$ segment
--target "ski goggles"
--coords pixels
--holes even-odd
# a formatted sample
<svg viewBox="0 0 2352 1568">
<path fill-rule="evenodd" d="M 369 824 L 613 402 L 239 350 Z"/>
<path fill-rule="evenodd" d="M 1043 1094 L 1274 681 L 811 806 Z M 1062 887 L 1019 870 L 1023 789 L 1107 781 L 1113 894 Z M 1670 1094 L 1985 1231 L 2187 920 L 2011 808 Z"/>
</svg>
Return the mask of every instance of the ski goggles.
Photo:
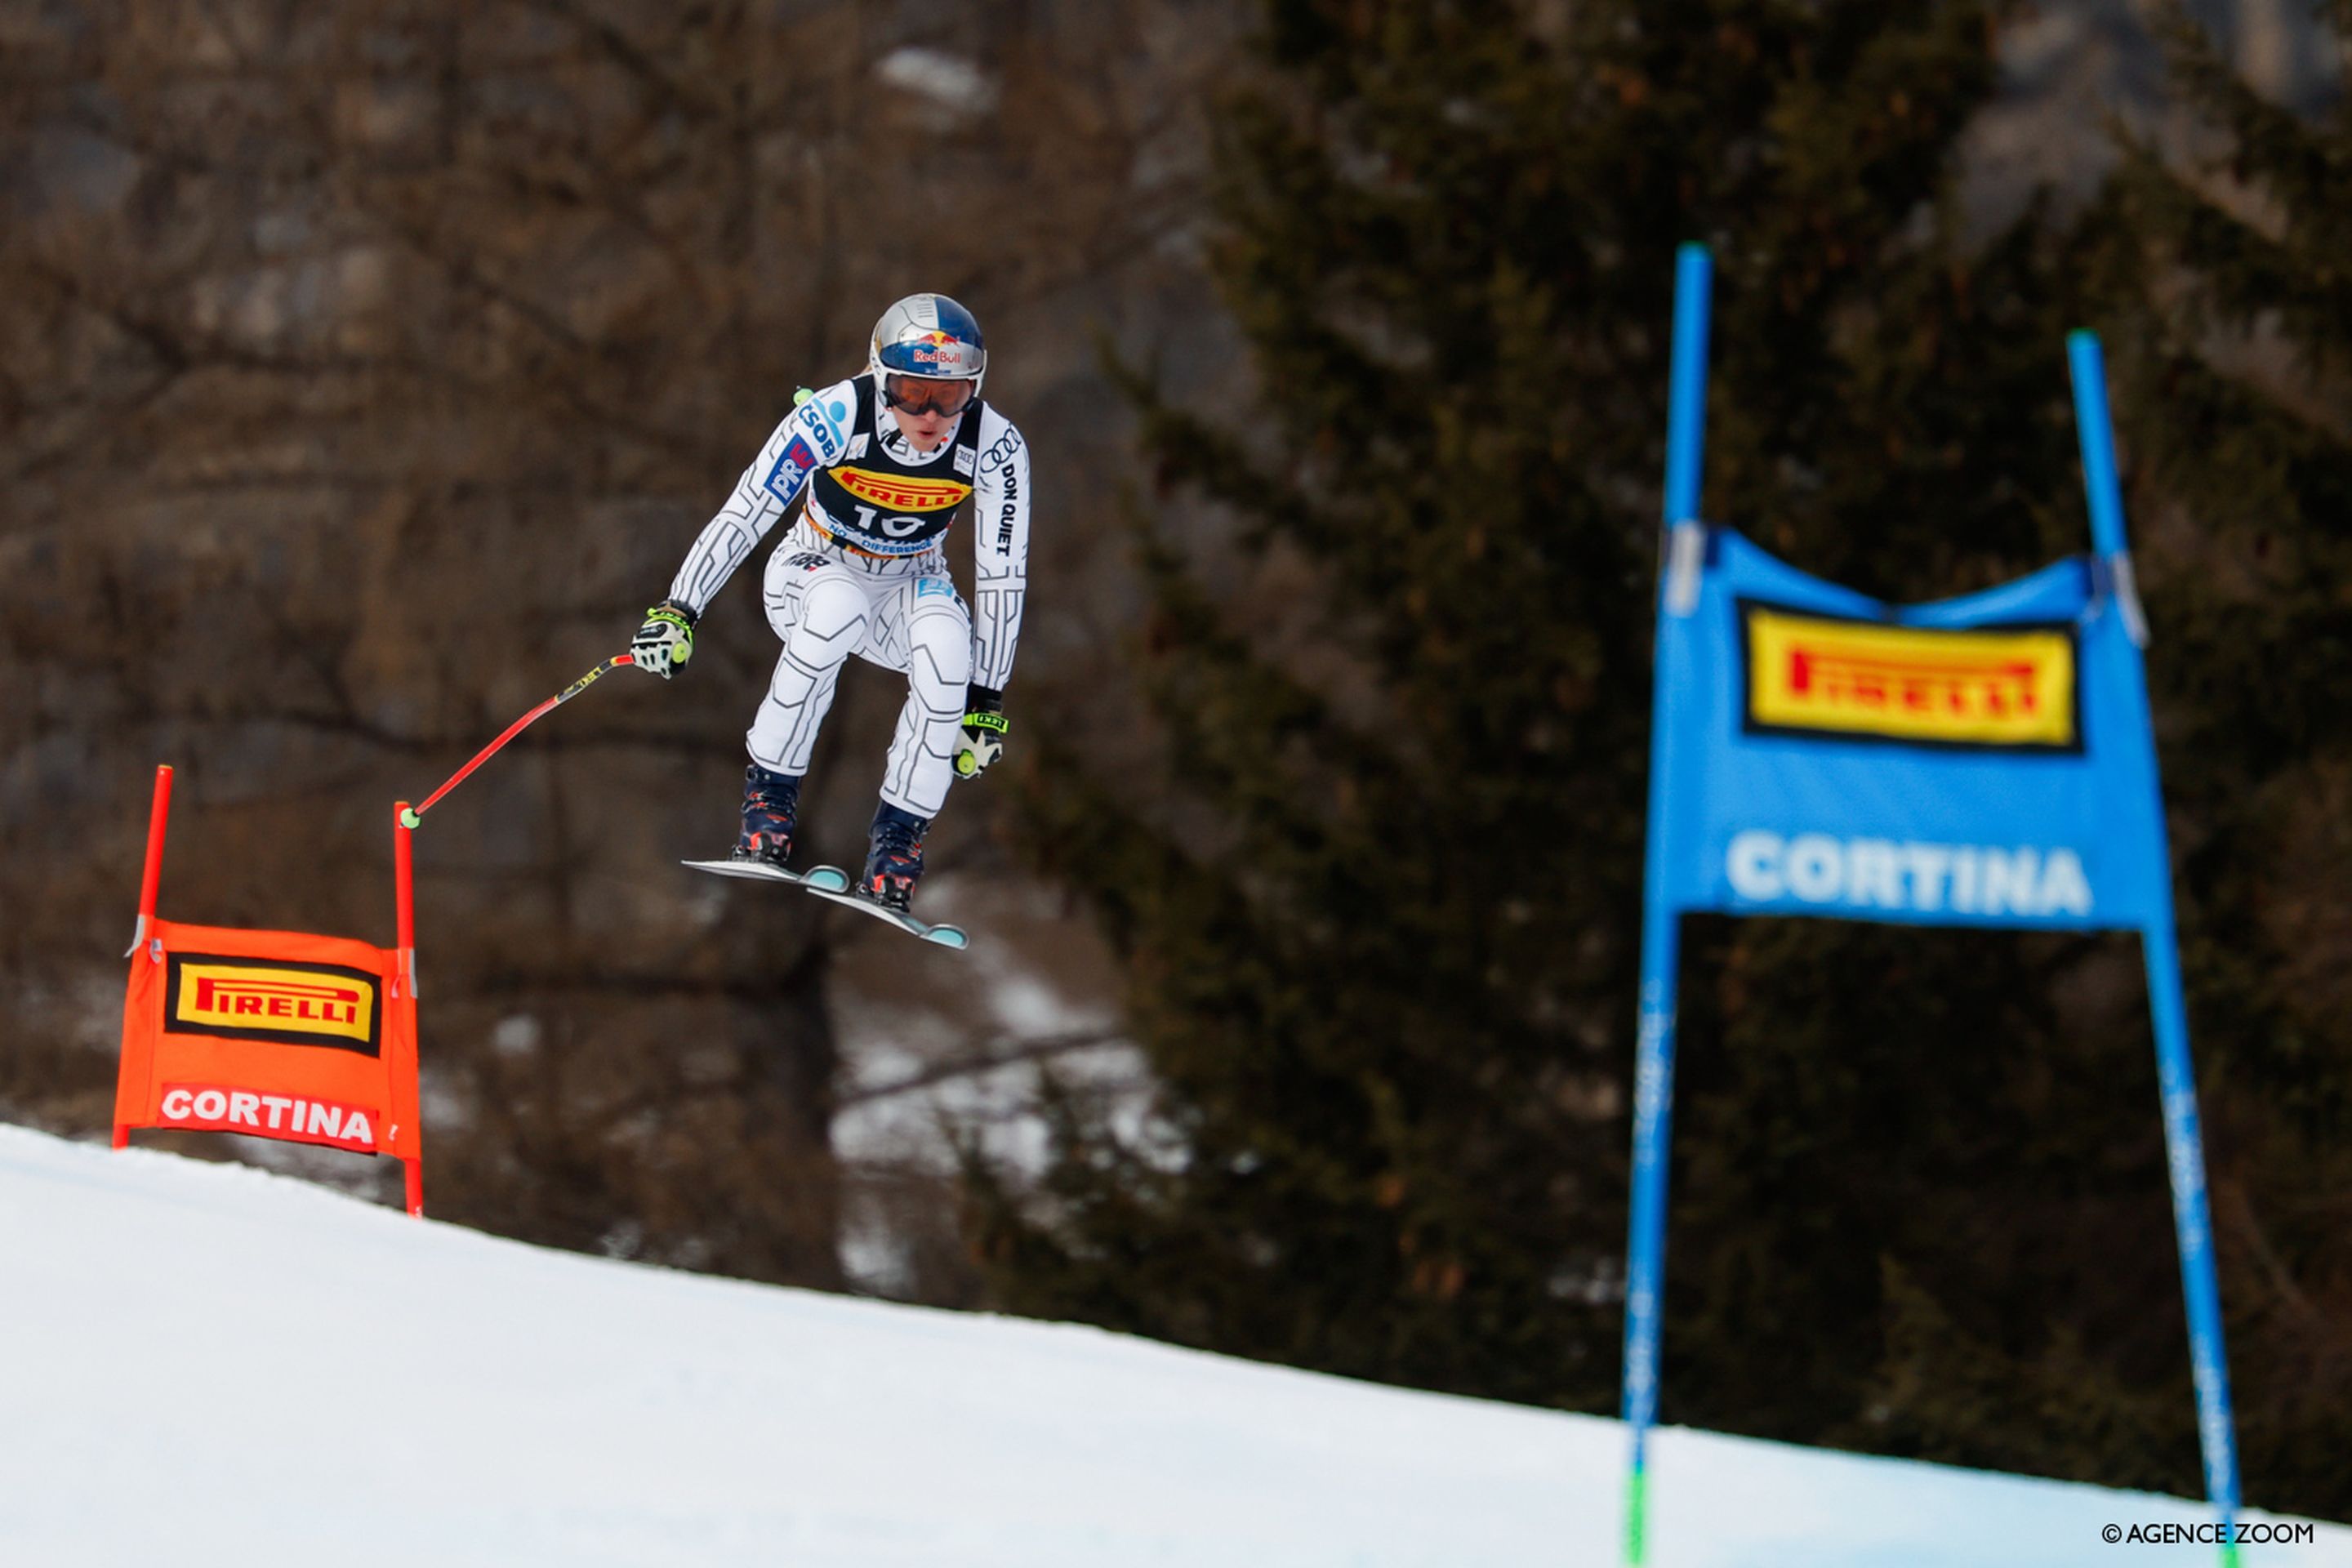
<svg viewBox="0 0 2352 1568">
<path fill-rule="evenodd" d="M 887 405 L 913 416 L 937 415 L 950 417 L 961 413 L 971 403 L 976 386 L 969 380 L 946 380 L 892 374 L 884 377 L 883 396 Z"/>
</svg>

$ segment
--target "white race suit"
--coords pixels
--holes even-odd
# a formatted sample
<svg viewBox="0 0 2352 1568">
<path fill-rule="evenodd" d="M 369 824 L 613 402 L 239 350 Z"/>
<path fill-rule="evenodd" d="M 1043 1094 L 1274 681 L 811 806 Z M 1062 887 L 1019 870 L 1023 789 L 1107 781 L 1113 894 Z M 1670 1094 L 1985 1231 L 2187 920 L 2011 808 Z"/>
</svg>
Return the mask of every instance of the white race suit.
<svg viewBox="0 0 2352 1568">
<path fill-rule="evenodd" d="M 687 554 L 667 595 L 699 616 L 718 591 L 792 505 L 805 495 L 803 513 L 768 560 L 762 585 L 767 616 L 784 645 L 767 693 L 745 737 L 751 759 L 772 772 L 804 775 L 844 661 L 853 653 L 909 678 L 881 790 L 882 800 L 924 819 L 935 816 L 946 796 L 969 684 L 1002 690 L 1009 680 L 1024 608 L 1031 502 L 1028 449 L 1017 428 L 977 397 L 933 452 L 917 452 L 882 404 L 874 376 L 861 375 L 815 392 L 782 422 Z M 965 500 L 971 501 L 976 615 L 967 609 L 949 577 L 943 541 Z"/>
</svg>

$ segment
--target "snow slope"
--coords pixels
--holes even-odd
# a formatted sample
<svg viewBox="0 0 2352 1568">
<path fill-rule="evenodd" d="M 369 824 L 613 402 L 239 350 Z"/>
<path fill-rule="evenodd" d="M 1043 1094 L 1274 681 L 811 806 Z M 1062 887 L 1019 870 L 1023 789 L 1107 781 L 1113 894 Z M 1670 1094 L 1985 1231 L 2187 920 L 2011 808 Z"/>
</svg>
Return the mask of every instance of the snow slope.
<svg viewBox="0 0 2352 1568">
<path fill-rule="evenodd" d="M 0 1563 L 447 1568 L 677 1564 L 815 1568 L 1484 1568 L 1613 1564 L 1623 1440 L 1616 1423 L 1369 1386 L 1216 1358 L 1083 1329 L 901 1308 L 604 1262 L 422 1222 L 253 1169 L 82 1145 L 0 1126 Z M 2211 1548 L 2102 1545 L 2103 1524 L 2200 1521 L 2193 1503 L 1666 1430 L 1654 1464 L 1659 1568 L 1954 1568 L 2212 1563 Z M 2352 1529 L 2321 1525 L 2315 1545 L 2250 1551 L 2248 1564 L 2352 1564 Z"/>
</svg>

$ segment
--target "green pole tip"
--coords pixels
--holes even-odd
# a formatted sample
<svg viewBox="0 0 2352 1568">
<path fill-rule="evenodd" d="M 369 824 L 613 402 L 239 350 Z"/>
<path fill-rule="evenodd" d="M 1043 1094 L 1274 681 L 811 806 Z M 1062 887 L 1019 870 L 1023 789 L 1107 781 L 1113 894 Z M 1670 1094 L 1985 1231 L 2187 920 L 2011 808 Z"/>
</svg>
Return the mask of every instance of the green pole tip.
<svg viewBox="0 0 2352 1568">
<path fill-rule="evenodd" d="M 413 830 L 420 826 L 421 819 L 417 812 L 412 808 L 404 808 L 400 814 L 400 822 L 402 826 Z"/>
</svg>

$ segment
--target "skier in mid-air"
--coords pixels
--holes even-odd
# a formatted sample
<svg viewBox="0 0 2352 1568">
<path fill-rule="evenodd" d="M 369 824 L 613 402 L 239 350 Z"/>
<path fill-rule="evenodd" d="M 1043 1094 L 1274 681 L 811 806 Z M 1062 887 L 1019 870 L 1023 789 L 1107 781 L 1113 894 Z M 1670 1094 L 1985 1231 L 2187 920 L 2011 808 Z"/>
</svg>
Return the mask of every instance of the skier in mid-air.
<svg viewBox="0 0 2352 1568">
<path fill-rule="evenodd" d="M 649 611 L 631 647 L 636 667 L 667 679 L 690 658 L 695 626 L 714 595 L 794 501 L 805 497 L 802 515 L 766 563 L 762 602 L 784 648 L 746 739 L 750 759 L 734 858 L 782 869 L 793 850 L 801 786 L 844 662 L 853 653 L 908 677 L 908 690 L 887 760 L 857 895 L 904 916 L 923 868 L 923 838 L 954 777 L 973 778 L 999 757 L 1009 728 L 1002 711 L 1024 607 L 1030 506 L 1029 457 L 1020 431 L 978 395 L 987 363 L 982 334 L 971 312 L 941 294 L 919 293 L 897 301 L 876 324 L 866 372 L 801 397 L 688 552 L 663 602 Z M 973 499 L 974 617 L 950 580 L 944 539 L 966 499 Z"/>
</svg>

